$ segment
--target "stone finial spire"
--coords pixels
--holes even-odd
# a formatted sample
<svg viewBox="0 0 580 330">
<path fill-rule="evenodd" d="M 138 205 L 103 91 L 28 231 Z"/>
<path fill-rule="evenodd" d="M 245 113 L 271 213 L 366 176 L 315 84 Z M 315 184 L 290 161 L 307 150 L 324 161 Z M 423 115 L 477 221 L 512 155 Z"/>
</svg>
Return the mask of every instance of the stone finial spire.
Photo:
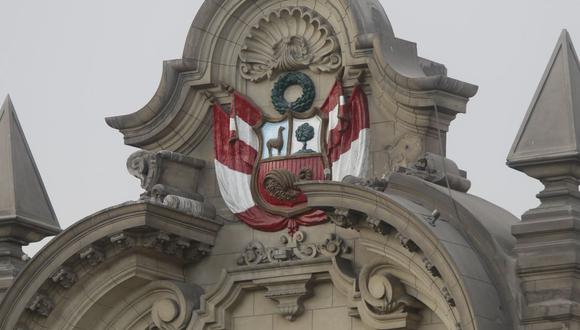
<svg viewBox="0 0 580 330">
<path fill-rule="evenodd" d="M 580 64 L 568 33 L 564 29 L 508 157 L 509 166 L 541 181 L 546 188 L 536 196 L 542 201 L 540 206 L 525 213 L 522 217 L 522 222 L 512 227 L 512 233 L 517 239 L 515 251 L 517 255 L 518 274 L 522 283 L 522 323 L 525 329 L 575 329 L 580 327 L 577 315 L 577 307 L 580 303 L 580 294 L 577 289 L 580 284 L 577 274 L 580 266 L 580 194 L 578 187 L 580 180 Z"/>
<path fill-rule="evenodd" d="M 580 63 L 567 31 L 563 30 L 550 61 L 518 133 L 508 157 L 508 165 L 513 168 L 524 172 L 530 176 L 539 180 L 545 185 L 545 190 L 537 196 L 542 202 L 541 209 L 558 204 L 571 204 L 570 198 L 580 200 L 580 195 L 578 191 L 578 183 L 580 179 Z M 524 220 L 534 216 L 529 212 L 524 216 Z"/>
<path fill-rule="evenodd" d="M 60 227 L 39 173 L 17 117 L 9 95 L 0 109 L 0 292 L 11 284 L 12 280 L 23 266 L 22 257 L 23 253 L 21 247 L 28 244 L 56 234 L 61 231 Z"/>
</svg>

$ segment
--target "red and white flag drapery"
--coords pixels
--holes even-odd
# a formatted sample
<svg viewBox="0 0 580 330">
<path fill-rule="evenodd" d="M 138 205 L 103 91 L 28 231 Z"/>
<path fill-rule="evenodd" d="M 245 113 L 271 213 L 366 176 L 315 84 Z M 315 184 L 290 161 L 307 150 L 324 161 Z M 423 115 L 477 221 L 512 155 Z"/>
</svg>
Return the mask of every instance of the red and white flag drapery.
<svg viewBox="0 0 580 330">
<path fill-rule="evenodd" d="M 251 227 L 263 231 L 274 232 L 287 228 L 291 232 L 295 232 L 300 225 L 308 226 L 326 221 L 326 216 L 324 212 L 317 210 L 312 210 L 296 217 L 287 217 L 271 214 L 257 206 L 253 198 L 251 189 L 253 168 L 258 158 L 259 140 L 252 127 L 258 124 L 262 118 L 260 110 L 237 92 L 233 94 L 232 109 L 228 115 L 218 102 L 213 107 L 214 125 L 213 129 L 214 137 L 215 167 L 218 184 L 221 194 L 227 206 L 238 218 Z"/>
<path fill-rule="evenodd" d="M 321 111 L 328 116 L 328 123 L 327 146 L 328 158 L 332 168 L 332 181 L 342 181 L 343 178 L 349 175 L 360 177 L 366 176 L 368 171 L 370 136 L 370 126 L 367 101 L 366 96 L 361 86 L 356 86 L 348 102 L 345 102 L 341 83 L 338 80 L 333 87 L 327 99 L 321 108 Z"/>
<path fill-rule="evenodd" d="M 261 120 L 261 112 L 242 97 L 236 93 L 233 100 L 232 110 L 228 116 L 219 103 L 215 103 L 213 107 L 214 125 L 214 136 L 215 168 L 219 187 L 225 202 L 229 209 L 235 214 L 242 213 L 255 206 L 251 192 L 251 175 L 258 156 L 259 140 L 252 128 Z"/>
</svg>

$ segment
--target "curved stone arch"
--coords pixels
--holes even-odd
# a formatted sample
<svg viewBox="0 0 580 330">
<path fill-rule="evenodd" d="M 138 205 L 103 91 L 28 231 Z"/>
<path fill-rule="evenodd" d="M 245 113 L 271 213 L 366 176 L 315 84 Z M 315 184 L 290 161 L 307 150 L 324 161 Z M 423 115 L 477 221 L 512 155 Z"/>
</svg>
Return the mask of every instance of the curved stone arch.
<svg viewBox="0 0 580 330">
<path fill-rule="evenodd" d="M 65 328 L 71 324 L 70 315 L 77 315 L 72 324 L 82 322 L 82 317 L 94 306 L 94 300 L 99 300 L 112 292 L 128 292 L 122 285 L 137 287 L 161 280 L 184 282 L 183 267 L 199 259 L 214 244 L 216 235 L 221 225 L 219 221 L 194 217 L 165 207 L 144 202 L 131 202 L 101 211 L 74 224 L 46 245 L 31 261 L 19 275 L 4 297 L 10 304 L 1 304 L 0 309 L 0 328 L 12 329 L 19 325 L 33 324 L 32 328 L 43 327 L 59 324 L 58 328 Z M 75 309 L 66 316 L 63 320 L 64 307 Z M 72 295 L 79 299 L 72 305 L 67 299 Z"/>
<path fill-rule="evenodd" d="M 428 263 L 436 268 L 445 286 L 455 301 L 459 317 L 459 324 L 462 329 L 494 330 L 510 328 L 500 307 L 500 296 L 491 281 L 480 258 L 461 234 L 450 225 L 443 222 L 434 227 L 430 226 L 427 222 L 432 211 L 393 195 L 384 194 L 368 188 L 339 183 L 298 183 L 308 197 L 309 206 L 317 208 L 336 209 L 344 210 L 345 206 L 350 210 L 363 214 L 370 219 L 385 223 L 397 230 L 401 234 L 415 243 Z M 378 254 L 387 256 L 387 245 L 382 242 L 372 249 Z"/>
<path fill-rule="evenodd" d="M 200 288 L 183 283 L 184 279 L 180 267 L 175 265 L 171 260 L 164 261 L 139 253 L 132 253 L 123 257 L 116 257 L 103 263 L 84 276 L 79 277 L 79 282 L 69 290 L 63 290 L 58 293 L 53 293 L 54 298 L 55 307 L 44 323 L 50 329 L 132 329 L 145 328 L 151 324 L 159 325 L 163 323 L 154 311 L 160 303 L 168 306 L 169 312 L 175 315 L 166 322 L 182 325 L 188 322 L 192 309 L 198 306 L 198 302 L 202 292 Z M 130 326 L 144 323 L 144 327 L 135 328 Z"/>
</svg>

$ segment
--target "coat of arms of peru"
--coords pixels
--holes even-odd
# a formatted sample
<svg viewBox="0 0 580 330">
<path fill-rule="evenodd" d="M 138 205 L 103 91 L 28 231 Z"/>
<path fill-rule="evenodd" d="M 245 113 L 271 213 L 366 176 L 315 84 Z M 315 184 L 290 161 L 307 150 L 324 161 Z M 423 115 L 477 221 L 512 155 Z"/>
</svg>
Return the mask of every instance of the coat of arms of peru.
<svg viewBox="0 0 580 330">
<path fill-rule="evenodd" d="M 299 71 L 283 73 L 276 82 L 272 91 L 272 102 L 278 114 L 268 115 L 262 111 L 250 100 L 236 91 L 232 91 L 231 107 L 227 112 L 220 103 L 214 103 L 213 109 L 214 121 L 214 133 L 215 165 L 219 188 L 227 206 L 239 219 L 254 229 L 271 232 L 287 229 L 292 234 L 302 226 L 310 226 L 323 223 L 328 219 L 323 211 L 309 208 L 306 196 L 294 185 L 298 181 L 323 180 L 340 181 L 346 176 L 366 176 L 369 148 L 369 116 L 366 96 L 361 86 L 356 86 L 347 101 L 344 95 L 341 80 L 337 79 L 325 101 L 320 107 L 313 107 L 315 96 L 315 87 L 311 78 L 305 74 Z M 293 85 L 297 85 L 302 88 L 302 96 L 290 103 L 284 97 L 285 90 Z"/>
</svg>

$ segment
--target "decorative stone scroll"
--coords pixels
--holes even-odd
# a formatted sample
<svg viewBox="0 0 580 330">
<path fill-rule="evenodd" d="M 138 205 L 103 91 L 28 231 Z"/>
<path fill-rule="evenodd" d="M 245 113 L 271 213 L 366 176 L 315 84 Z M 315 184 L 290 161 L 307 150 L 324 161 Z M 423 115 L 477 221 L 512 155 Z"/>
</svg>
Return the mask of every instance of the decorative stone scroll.
<svg viewBox="0 0 580 330">
<path fill-rule="evenodd" d="M 374 328 L 381 329 L 416 329 L 420 317 L 418 311 L 423 307 L 421 303 L 412 296 L 408 295 L 404 286 L 399 279 L 389 272 L 385 264 L 378 263 L 374 263 L 365 266 L 360 272 L 358 280 L 358 285 L 360 292 L 361 302 L 358 306 L 358 312 L 363 320 Z"/>
<path fill-rule="evenodd" d="M 186 284 L 168 281 L 158 281 L 150 283 L 149 287 L 158 292 L 162 292 L 161 297 L 154 302 L 151 309 L 151 316 L 154 325 L 151 327 L 162 330 L 168 330 L 185 329 L 191 317 L 193 310 L 199 308 L 200 300 L 203 290 L 199 287 Z"/>
<path fill-rule="evenodd" d="M 240 56 L 241 64 L 241 74 L 243 78 L 255 82 L 270 79 L 278 72 L 292 71 L 307 69 L 317 73 L 324 72 L 334 72 L 342 66 L 342 60 L 338 41 L 334 35 L 332 27 L 320 16 L 312 10 L 300 7 L 279 9 L 260 20 L 258 24 L 252 28 L 244 43 Z"/>
<path fill-rule="evenodd" d="M 308 260 L 313 259 L 319 256 L 336 257 L 350 252 L 350 249 L 340 237 L 332 234 L 323 242 L 319 243 L 306 243 L 306 237 L 303 232 L 299 231 L 292 236 L 285 234 L 281 236 L 280 241 L 283 246 L 265 248 L 261 242 L 257 241 L 252 241 L 245 247 L 237 261 L 238 265 L 257 265 L 263 263 L 275 263 L 284 261 L 299 260 Z"/>
</svg>

